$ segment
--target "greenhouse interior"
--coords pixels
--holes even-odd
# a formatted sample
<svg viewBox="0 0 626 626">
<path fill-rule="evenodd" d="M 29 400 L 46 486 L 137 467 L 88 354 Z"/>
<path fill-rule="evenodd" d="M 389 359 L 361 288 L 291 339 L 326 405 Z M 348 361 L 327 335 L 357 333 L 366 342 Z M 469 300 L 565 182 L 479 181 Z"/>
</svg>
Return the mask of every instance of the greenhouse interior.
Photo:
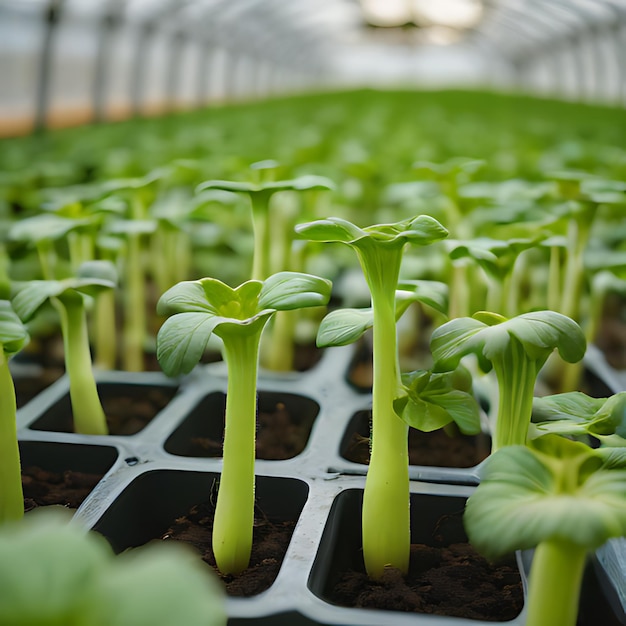
<svg viewBox="0 0 626 626">
<path fill-rule="evenodd" d="M 488 626 L 626 626 L 626 0 L 0 0 L 0 626 Z"/>
</svg>

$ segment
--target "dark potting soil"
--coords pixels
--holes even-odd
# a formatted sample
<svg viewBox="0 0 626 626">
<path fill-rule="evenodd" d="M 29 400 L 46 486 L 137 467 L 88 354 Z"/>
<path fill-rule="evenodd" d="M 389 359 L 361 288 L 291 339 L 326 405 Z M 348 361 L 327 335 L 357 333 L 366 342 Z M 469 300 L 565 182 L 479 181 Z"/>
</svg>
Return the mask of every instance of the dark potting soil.
<svg viewBox="0 0 626 626">
<path fill-rule="evenodd" d="M 480 556 L 466 540 L 460 514 L 442 517 L 434 533 L 432 545 L 411 544 L 409 571 L 405 577 L 398 569 L 389 568 L 378 581 L 369 579 L 364 569 L 344 571 L 330 593 L 329 600 L 343 606 L 443 615 L 488 621 L 505 621 L 513 619 L 521 612 L 524 600 L 522 583 L 517 565 L 513 556 L 493 564 Z"/>
<path fill-rule="evenodd" d="M 22 482 L 24 498 L 25 513 L 40 506 L 61 505 L 76 510 L 103 477 L 102 473 L 90 473 L 68 470 L 59 472 L 46 470 L 36 466 L 22 467 Z"/>
<path fill-rule="evenodd" d="M 17 376 L 13 379 L 16 397 L 16 405 L 19 409 L 44 390 L 64 374 L 64 368 L 46 368 L 40 372 L 37 376 Z"/>
<path fill-rule="evenodd" d="M 514 561 L 493 565 L 481 557 L 468 543 L 457 543 L 442 547 L 435 547 L 419 544 L 412 544 L 409 571 L 405 578 L 397 569 L 388 569 L 378 581 L 371 581 L 364 572 L 346 571 L 335 586 L 331 601 L 344 606 L 424 613 L 493 621 L 511 620 L 519 614 L 523 605 L 523 592 L 518 570 Z"/>
<path fill-rule="evenodd" d="M 110 435 L 133 435 L 141 430 L 170 402 L 176 391 L 176 387 L 141 387 L 140 391 L 131 386 L 126 392 L 122 386 L 115 385 L 115 393 L 100 393 L 102 406 L 105 413 Z M 73 421 L 70 409 L 57 416 L 54 421 L 54 427 L 44 429 L 59 432 L 73 432 Z"/>
<path fill-rule="evenodd" d="M 486 458 L 490 452 L 490 438 L 486 435 L 469 436 L 461 434 L 448 435 L 446 431 L 442 429 L 431 432 L 423 432 L 410 427 L 408 440 L 409 452 L 409 464 L 415 465 L 462 468 L 473 467 Z M 362 411 L 354 417 L 352 424 L 354 431 L 349 437 L 342 450 L 342 456 L 348 460 L 356 463 L 369 464 L 369 433 L 370 411 Z"/>
<path fill-rule="evenodd" d="M 267 518 L 259 510 L 255 511 L 252 552 L 249 567 L 239 575 L 223 575 L 217 569 L 211 541 L 215 506 L 209 501 L 191 507 L 187 514 L 176 519 L 170 528 L 162 535 L 162 540 L 172 540 L 183 541 L 198 550 L 203 560 L 214 568 L 224 584 L 228 595 L 245 597 L 255 595 L 269 588 L 277 576 L 295 527 L 295 521 L 273 521 Z"/>
<path fill-rule="evenodd" d="M 277 402 L 270 411 L 259 410 L 257 416 L 257 427 L 255 447 L 256 458 L 267 460 L 282 460 L 292 458 L 301 452 L 306 445 L 311 429 L 312 420 L 296 420 L 283 402 Z M 206 437 L 193 437 L 190 441 L 189 449 L 187 455 L 191 456 L 212 457 L 222 457 L 223 440 Z"/>
</svg>

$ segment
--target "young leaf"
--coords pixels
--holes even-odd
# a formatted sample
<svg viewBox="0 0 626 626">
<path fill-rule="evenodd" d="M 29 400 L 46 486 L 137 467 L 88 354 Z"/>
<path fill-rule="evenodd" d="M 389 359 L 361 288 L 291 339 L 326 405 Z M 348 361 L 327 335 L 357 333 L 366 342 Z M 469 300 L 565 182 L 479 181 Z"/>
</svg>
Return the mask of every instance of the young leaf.
<svg viewBox="0 0 626 626">
<path fill-rule="evenodd" d="M 583 435 L 588 434 L 598 438 L 603 443 L 609 445 L 626 446 L 626 392 L 620 392 L 608 398 L 593 398 L 581 392 L 568 392 L 534 399 L 532 419 L 534 435 L 538 437 L 548 433 L 557 433 L 565 435 Z"/>
<path fill-rule="evenodd" d="M 465 525 L 471 542 L 481 552 L 491 559 L 518 549 L 531 548 L 546 540 L 555 539 L 566 540 L 590 550 L 597 548 L 609 538 L 626 534 L 626 470 L 605 469 L 601 456 L 584 444 L 553 435 L 538 439 L 527 446 L 510 446 L 493 453 L 486 462 L 480 484 L 467 502 L 465 514 Z"/>
<path fill-rule="evenodd" d="M 575 362 L 583 358 L 586 347 L 585 338 L 578 324 L 565 316 L 553 311 L 546 310 L 527 313 L 509 319 L 489 313 L 479 312 L 471 318 L 456 318 L 434 330 L 432 337 L 431 347 L 437 370 L 454 369 L 465 354 L 476 353 L 484 370 L 488 371 L 490 367 L 489 362 L 499 353 L 506 349 L 511 337 L 517 338 L 530 358 L 542 364 L 551 352 L 556 348 L 563 359 L 569 362 Z"/>
<path fill-rule="evenodd" d="M 20 351 L 29 342 L 29 335 L 25 327 L 16 313 L 13 308 L 10 301 L 6 300 L 0 300 L 0 346 L 6 356 L 10 356 Z"/>
<path fill-rule="evenodd" d="M 428 432 L 441 428 L 453 421 L 457 424 L 462 433 L 470 435 L 478 434 L 481 430 L 479 405 L 469 390 L 458 388 L 466 385 L 457 383 L 458 377 L 456 372 L 435 373 L 423 370 L 402 374 L 402 381 L 406 394 L 396 399 L 394 403 L 394 411 L 409 425 L 421 431 Z"/>
</svg>

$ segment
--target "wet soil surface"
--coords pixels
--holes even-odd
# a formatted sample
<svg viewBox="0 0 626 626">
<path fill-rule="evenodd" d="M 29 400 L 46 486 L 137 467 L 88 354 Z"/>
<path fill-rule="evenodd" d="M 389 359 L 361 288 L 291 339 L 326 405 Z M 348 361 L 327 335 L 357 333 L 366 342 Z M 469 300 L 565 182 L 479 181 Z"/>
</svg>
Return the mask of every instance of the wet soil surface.
<svg viewBox="0 0 626 626">
<path fill-rule="evenodd" d="M 449 435 L 442 429 L 428 433 L 409 428 L 409 461 L 411 465 L 464 468 L 475 466 L 487 457 L 490 451 L 490 439 L 487 435 L 469 436 L 461 434 Z M 348 434 L 348 439 L 342 450 L 342 456 L 350 461 L 362 464 L 369 464 L 369 424 L 371 417 L 370 411 L 363 411 L 356 415 L 352 424 L 353 432 Z"/>
<path fill-rule="evenodd" d="M 276 402 L 272 409 L 264 411 L 259 409 L 257 416 L 256 448 L 256 458 L 268 460 L 282 460 L 291 458 L 302 452 L 309 438 L 314 416 L 309 419 L 296 419 L 283 402 Z M 185 452 L 185 456 L 211 457 L 221 457 L 223 450 L 223 438 L 195 436 L 189 440 L 189 444 Z"/>
<path fill-rule="evenodd" d="M 267 519 L 260 510 L 255 511 L 252 552 L 249 567 L 239 575 L 223 575 L 217 570 L 211 541 L 214 515 L 214 505 L 209 501 L 194 506 L 183 516 L 177 519 L 161 538 L 165 540 L 183 541 L 198 550 L 203 560 L 214 568 L 223 582 L 228 595 L 245 597 L 255 595 L 269 588 L 277 576 L 295 527 L 295 520 L 282 521 Z"/>
<path fill-rule="evenodd" d="M 40 506 L 61 505 L 71 509 L 77 509 L 102 478 L 104 474 L 90 473 L 68 470 L 61 472 L 45 470 L 37 466 L 27 466 L 22 468 L 22 483 L 24 494 L 25 513 Z"/>
<path fill-rule="evenodd" d="M 170 401 L 176 393 L 176 387 L 127 386 L 113 384 L 114 390 L 108 393 L 100 392 L 102 406 L 105 413 L 110 435 L 132 435 L 142 430 Z M 33 429 L 50 430 L 57 432 L 73 432 L 73 422 L 71 410 L 59 411 L 59 415 L 51 416 L 44 416 L 34 424 Z"/>
<path fill-rule="evenodd" d="M 416 544 L 411 545 L 409 572 L 405 577 L 399 570 L 389 568 L 380 580 L 372 581 L 364 571 L 349 570 L 341 573 L 340 578 L 331 591 L 329 601 L 344 606 L 433 614 L 489 621 L 505 621 L 513 619 L 521 612 L 523 605 L 523 589 L 518 569 L 513 557 L 492 564 L 478 554 L 466 541 L 458 541 L 463 535 L 461 515 L 445 517 L 434 534 L 432 545 Z"/>
</svg>

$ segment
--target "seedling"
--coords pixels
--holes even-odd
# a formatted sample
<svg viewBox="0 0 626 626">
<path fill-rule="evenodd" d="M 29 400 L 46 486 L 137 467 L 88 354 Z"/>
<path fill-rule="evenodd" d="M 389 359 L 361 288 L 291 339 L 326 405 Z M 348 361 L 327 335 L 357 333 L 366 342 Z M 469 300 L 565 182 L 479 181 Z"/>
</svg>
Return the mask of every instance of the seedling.
<svg viewBox="0 0 626 626">
<path fill-rule="evenodd" d="M 324 177 L 309 175 L 290 180 L 259 182 L 246 182 L 215 180 L 207 181 L 198 186 L 197 192 L 209 189 L 218 189 L 238 193 L 246 193 L 250 198 L 253 218 L 254 246 L 252 269 L 252 279 L 263 280 L 269 276 L 272 271 L 270 258 L 272 242 L 277 233 L 270 232 L 270 199 L 276 193 L 282 191 L 293 191 L 328 190 L 333 188 L 332 182 Z"/>
<path fill-rule="evenodd" d="M 181 543 L 163 543 L 140 547 L 119 556 L 115 555 L 107 541 L 96 532 L 82 530 L 71 522 L 71 514 L 64 509 L 45 507 L 29 513 L 23 520 L 0 527 L 0 623 L 15 626 L 89 625 L 96 626 L 168 626 L 181 622 L 189 626 L 224 626 L 227 622 L 224 593 L 214 573 L 205 567 L 199 557 Z"/>
<path fill-rule="evenodd" d="M 362 229 L 345 220 L 335 217 L 299 225 L 295 228 L 304 238 L 315 241 L 338 242 L 351 246 L 356 252 L 371 294 L 373 318 L 373 374 L 371 452 L 363 503 L 363 548 L 365 564 L 368 576 L 379 579 L 388 565 L 405 572 L 409 569 L 410 531 L 407 426 L 394 411 L 394 399 L 403 393 L 398 360 L 396 328 L 396 291 L 404 248 L 407 243 L 426 245 L 446 238 L 447 232 L 440 223 L 430 216 L 420 216 L 397 223 L 376 225 Z"/>
<path fill-rule="evenodd" d="M 37 313 L 46 302 L 50 302 L 59 313 L 63 337 L 65 365 L 69 380 L 75 433 L 107 435 L 108 430 L 105 416 L 98 395 L 92 367 L 87 326 L 86 305 L 85 296 L 97 296 L 101 291 L 115 288 L 117 278 L 114 266 L 107 261 L 92 261 L 83 264 L 79 267 L 76 277 L 62 280 L 36 280 L 28 282 L 17 294 L 12 301 L 15 311 L 24 323 L 28 323 Z"/>
<path fill-rule="evenodd" d="M 199 362 L 212 332 L 223 341 L 223 354 L 228 370 L 223 458 L 223 466 L 216 506 L 213 534 L 213 548 L 218 567 L 223 574 L 238 574 L 248 566 L 252 544 L 254 513 L 254 472 L 258 361 L 259 345 L 263 329 L 275 312 L 324 305 L 330 299 L 331 281 L 307 274 L 283 272 L 273 275 L 264 281 L 250 280 L 233 289 L 217 279 L 209 278 L 179 283 L 162 295 L 157 307 L 158 314 L 171 316 L 164 323 L 157 336 L 157 357 L 165 373 L 171 376 L 190 372 Z"/>
<path fill-rule="evenodd" d="M 9 357 L 18 352 L 26 345 L 29 339 L 28 332 L 15 312 L 8 300 L 0 300 L 0 525 L 10 520 L 20 519 L 24 513 L 24 507 L 21 477 L 20 459 L 16 428 L 16 402 L 14 385 L 8 363 Z"/>
<path fill-rule="evenodd" d="M 623 449 L 609 458 L 583 444 L 554 435 L 548 435 L 523 446 L 512 446 L 498 450 L 486 462 L 480 484 L 467 501 L 464 520 L 470 542 L 488 558 L 495 558 L 519 549 L 536 548 L 531 568 L 526 623 L 533 626 L 574 626 L 576 622 L 582 578 L 587 554 L 598 548 L 610 538 L 626 535 L 626 456 Z"/>
<path fill-rule="evenodd" d="M 436 371 L 455 370 L 465 355 L 475 354 L 482 371 L 489 372 L 493 367 L 498 383 L 497 411 L 492 410 L 492 450 L 495 451 L 504 446 L 525 444 L 531 418 L 534 390 L 538 374 L 550 354 L 555 348 L 566 362 L 576 362 L 584 356 L 586 344 L 582 330 L 573 320 L 553 311 L 535 311 L 508 319 L 495 313 L 479 312 L 470 318 L 457 318 L 446 323 L 434 330 L 431 339 L 431 347 Z"/>
<path fill-rule="evenodd" d="M 599 441 L 601 446 L 626 448 L 626 392 L 621 392 L 606 398 L 593 398 L 581 392 L 570 392 L 533 399 L 532 424 L 528 435 L 533 438 L 551 433 L 586 438 L 591 436 Z"/>
</svg>

